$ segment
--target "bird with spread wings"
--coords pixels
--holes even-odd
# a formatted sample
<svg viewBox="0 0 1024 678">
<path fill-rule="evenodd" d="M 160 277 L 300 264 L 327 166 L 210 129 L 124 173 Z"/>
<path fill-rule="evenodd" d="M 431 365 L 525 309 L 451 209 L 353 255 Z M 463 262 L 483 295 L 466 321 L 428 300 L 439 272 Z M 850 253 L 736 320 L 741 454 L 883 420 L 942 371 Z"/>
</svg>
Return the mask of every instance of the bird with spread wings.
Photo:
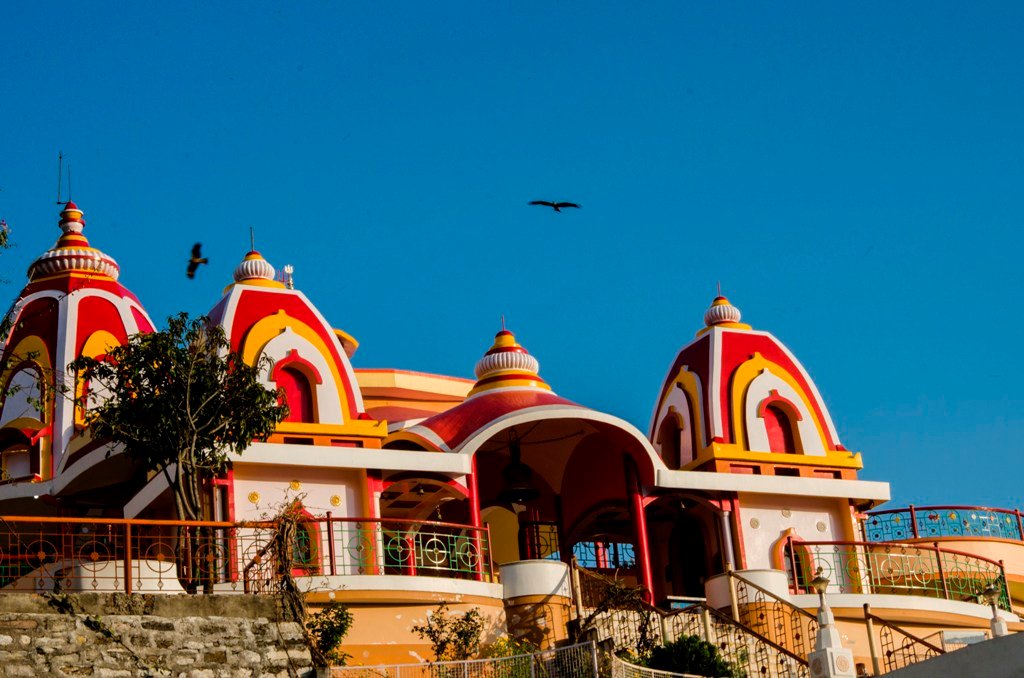
<svg viewBox="0 0 1024 678">
<path fill-rule="evenodd" d="M 572 202 L 555 202 L 539 200 L 534 200 L 527 204 L 531 205 L 535 205 L 551 207 L 556 212 L 560 212 L 562 208 L 580 208 L 580 205 Z"/>
<path fill-rule="evenodd" d="M 208 258 L 203 258 L 201 252 L 201 243 L 195 243 L 192 249 L 187 270 L 187 277 L 193 279 L 198 268 L 202 264 L 208 264 Z"/>
</svg>

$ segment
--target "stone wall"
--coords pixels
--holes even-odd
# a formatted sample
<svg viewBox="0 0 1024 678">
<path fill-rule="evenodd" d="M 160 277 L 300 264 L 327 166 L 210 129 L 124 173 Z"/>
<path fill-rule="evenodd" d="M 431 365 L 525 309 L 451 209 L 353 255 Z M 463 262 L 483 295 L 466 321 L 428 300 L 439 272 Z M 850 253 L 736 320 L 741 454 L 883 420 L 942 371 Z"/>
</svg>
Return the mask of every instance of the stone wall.
<svg viewBox="0 0 1024 678">
<path fill-rule="evenodd" d="M 222 676 L 313 676 L 311 657 L 298 623 L 285 620 L 275 598 L 242 596 L 159 596 L 108 594 L 70 594 L 64 595 L 0 594 L 0 674 L 7 676 L 91 676 L 102 677 L 161 676 L 212 678 Z"/>
</svg>

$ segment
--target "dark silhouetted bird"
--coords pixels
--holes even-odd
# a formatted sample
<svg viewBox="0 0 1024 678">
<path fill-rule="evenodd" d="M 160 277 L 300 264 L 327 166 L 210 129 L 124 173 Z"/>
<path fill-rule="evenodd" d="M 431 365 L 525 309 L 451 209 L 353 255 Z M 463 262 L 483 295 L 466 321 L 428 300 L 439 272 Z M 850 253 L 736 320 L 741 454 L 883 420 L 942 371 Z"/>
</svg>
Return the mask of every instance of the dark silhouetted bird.
<svg viewBox="0 0 1024 678">
<path fill-rule="evenodd" d="M 202 264 L 208 264 L 208 259 L 201 256 L 201 243 L 197 243 L 193 246 L 187 270 L 187 274 L 188 278 L 193 279 L 198 268 Z"/>
<path fill-rule="evenodd" d="M 547 206 L 553 208 L 554 211 L 560 212 L 562 208 L 580 208 L 580 205 L 570 202 L 553 202 L 537 200 L 529 202 L 529 205 L 534 205 Z"/>
</svg>

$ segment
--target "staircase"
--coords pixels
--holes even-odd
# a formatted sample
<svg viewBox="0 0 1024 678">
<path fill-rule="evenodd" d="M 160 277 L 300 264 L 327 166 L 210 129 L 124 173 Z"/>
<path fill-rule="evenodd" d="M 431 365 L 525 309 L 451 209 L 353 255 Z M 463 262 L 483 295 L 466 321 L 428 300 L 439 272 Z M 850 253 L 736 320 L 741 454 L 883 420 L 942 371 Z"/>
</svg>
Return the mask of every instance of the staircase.
<svg viewBox="0 0 1024 678">
<path fill-rule="evenodd" d="M 645 604 L 607 604 L 608 598 L 623 589 L 614 579 L 577 567 L 580 583 L 581 599 L 577 609 L 581 622 L 581 632 L 609 645 L 614 653 L 629 652 L 640 653 L 651 646 L 666 643 L 684 635 L 696 636 L 716 646 L 724 659 L 746 675 L 768 678 L 802 678 L 810 676 L 807 660 L 754 629 L 702 603 L 698 603 L 685 609 L 666 612 Z"/>
</svg>

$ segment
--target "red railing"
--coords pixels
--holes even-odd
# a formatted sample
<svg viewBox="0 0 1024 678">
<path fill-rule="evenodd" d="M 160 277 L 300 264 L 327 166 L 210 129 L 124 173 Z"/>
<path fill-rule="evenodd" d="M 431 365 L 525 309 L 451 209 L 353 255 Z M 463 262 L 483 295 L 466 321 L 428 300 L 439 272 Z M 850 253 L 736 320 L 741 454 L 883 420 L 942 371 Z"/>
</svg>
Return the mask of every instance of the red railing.
<svg viewBox="0 0 1024 678">
<path fill-rule="evenodd" d="M 1005 570 L 1002 562 L 955 550 L 941 548 L 937 542 L 930 545 L 915 543 L 881 543 L 848 541 L 820 542 L 797 541 L 789 538 L 786 545 L 787 568 L 791 590 L 795 593 L 810 593 L 809 584 L 819 568 L 840 593 L 915 595 L 979 603 L 983 592 L 990 584 L 996 586 L 1000 593 L 999 607 L 1010 610 Z"/>
<path fill-rule="evenodd" d="M 890 509 L 868 512 L 863 522 L 864 536 L 867 541 L 879 542 L 948 537 L 989 538 L 1005 539 L 1024 542 L 1024 521 L 1020 510 L 973 506 L 942 505 L 920 507 L 911 505 L 906 508 Z"/>
<path fill-rule="evenodd" d="M 0 517 L 0 592 L 72 590 L 140 592 L 271 592 L 280 576 L 281 561 L 278 556 L 273 522 L 213 522 L 35 517 Z M 289 560 L 293 576 L 310 578 L 309 589 L 336 587 L 328 576 L 394 574 L 494 581 L 488 529 L 451 523 L 424 521 L 328 517 L 299 521 Z"/>
</svg>

